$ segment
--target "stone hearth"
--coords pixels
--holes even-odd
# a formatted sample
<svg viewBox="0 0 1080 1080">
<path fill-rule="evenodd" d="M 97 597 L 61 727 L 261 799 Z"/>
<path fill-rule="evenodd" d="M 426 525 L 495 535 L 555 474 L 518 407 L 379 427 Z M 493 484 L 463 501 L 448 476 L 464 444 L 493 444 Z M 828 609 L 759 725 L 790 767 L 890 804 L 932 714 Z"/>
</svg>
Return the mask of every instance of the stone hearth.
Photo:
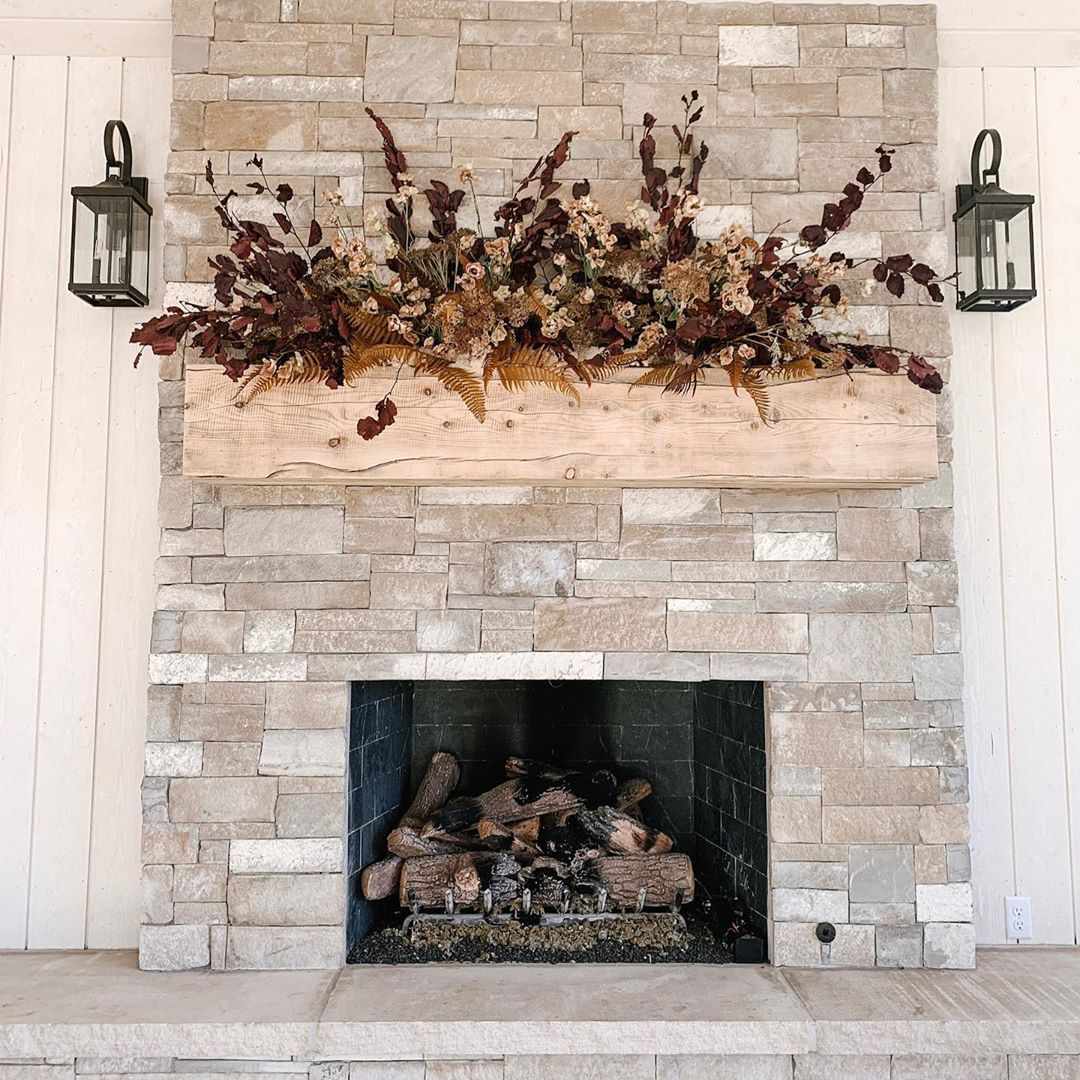
<svg viewBox="0 0 1080 1080">
<path fill-rule="evenodd" d="M 974 960 L 956 579 L 952 542 L 950 408 L 940 408 L 940 480 L 911 490 L 784 493 L 572 486 L 374 487 L 347 483 L 245 485 L 188 480 L 181 475 L 183 363 L 176 357 L 161 365 L 161 536 L 146 753 L 142 965 L 148 969 L 338 967 L 345 959 L 347 732 L 350 683 L 377 680 L 727 680 L 765 683 L 768 763 L 769 911 L 772 958 L 779 965 L 969 967 Z M 705 229 L 737 222 L 761 232 L 815 215 L 881 140 L 905 144 L 882 192 L 870 196 L 847 245 L 851 252 L 908 251 L 945 265 L 936 170 L 936 54 L 932 7 L 641 2 L 505 3 L 500 0 L 316 0 L 243 6 L 245 21 L 178 0 L 166 261 L 172 296 L 205 297 L 206 259 L 223 241 L 201 174 L 208 156 L 225 186 L 243 187 L 252 150 L 293 187 L 306 214 L 324 213 L 326 193 L 339 188 L 357 214 L 386 197 L 387 181 L 363 101 L 391 116 L 415 169 L 450 180 L 461 162 L 475 162 L 483 214 L 510 194 L 515 179 L 563 127 L 582 131 L 565 176 L 589 178 L 598 201 L 617 212 L 637 191 L 633 127 L 647 108 L 669 122 L 681 92 L 703 92 L 707 200 L 727 206 Z M 877 292 L 855 300 L 853 327 L 938 358 L 949 353 L 945 314 Z M 814 934 L 819 920 L 836 924 L 836 941 L 823 946 Z"/>
</svg>

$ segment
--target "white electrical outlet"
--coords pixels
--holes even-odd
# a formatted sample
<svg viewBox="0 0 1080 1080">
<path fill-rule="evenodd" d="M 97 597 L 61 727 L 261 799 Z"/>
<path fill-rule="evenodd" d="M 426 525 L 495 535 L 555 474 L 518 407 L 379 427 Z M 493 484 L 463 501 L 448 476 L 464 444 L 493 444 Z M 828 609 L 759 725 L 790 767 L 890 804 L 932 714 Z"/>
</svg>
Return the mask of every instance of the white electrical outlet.
<svg viewBox="0 0 1080 1080">
<path fill-rule="evenodd" d="M 1006 938 L 1021 940 L 1033 938 L 1031 903 L 1030 897 L 1022 896 L 1013 896 L 1005 898 L 1006 932 Z"/>
</svg>

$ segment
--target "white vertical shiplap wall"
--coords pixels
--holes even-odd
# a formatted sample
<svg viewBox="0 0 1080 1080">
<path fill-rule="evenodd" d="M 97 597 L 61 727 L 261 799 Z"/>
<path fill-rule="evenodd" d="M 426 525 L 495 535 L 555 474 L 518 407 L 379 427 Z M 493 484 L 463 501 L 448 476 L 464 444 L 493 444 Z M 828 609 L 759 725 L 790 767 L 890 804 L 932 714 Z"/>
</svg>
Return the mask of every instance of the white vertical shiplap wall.
<svg viewBox="0 0 1080 1080">
<path fill-rule="evenodd" d="M 1070 130 L 1080 109 L 1080 66 L 1036 67 L 1030 49 L 1020 48 L 1011 67 L 949 67 L 941 71 L 942 178 L 951 184 L 967 175 L 972 141 L 982 126 L 997 127 L 1003 138 L 1002 186 L 1036 194 L 1036 264 L 1039 298 L 1010 314 L 957 314 L 953 316 L 957 536 L 964 634 L 965 694 L 972 781 L 973 865 L 979 942 L 1005 944 L 1004 897 L 1031 896 L 1036 943 L 1075 944 L 1080 920 L 1080 589 L 1075 566 L 1080 554 L 1080 503 L 1075 464 L 1080 458 L 1080 354 L 1074 327 L 1071 264 L 1080 241 L 1080 150 Z M 954 199 L 950 188 L 945 201 L 951 215 Z"/>
<path fill-rule="evenodd" d="M 90 55 L 48 55 L 45 48 L 0 57 L 0 607 L 0 819 L 5 824 L 0 885 L 0 948 L 64 948 L 133 946 L 139 920 L 139 808 L 149 619 L 153 604 L 158 454 L 156 435 L 156 371 L 132 369 L 131 327 L 145 312 L 91 308 L 67 292 L 71 185 L 96 182 L 103 174 L 102 130 L 107 119 L 123 117 L 132 133 L 137 173 L 150 176 L 150 203 L 161 208 L 168 138 L 170 82 L 167 58 L 103 56 L 104 26 Z M 155 303 L 160 303 L 161 213 L 154 217 Z M 161 26 L 152 26 L 146 53 L 161 52 Z M 11 21 L 0 20 L 0 45 L 13 34 Z M 78 45 L 62 28 L 55 41 Z"/>
</svg>

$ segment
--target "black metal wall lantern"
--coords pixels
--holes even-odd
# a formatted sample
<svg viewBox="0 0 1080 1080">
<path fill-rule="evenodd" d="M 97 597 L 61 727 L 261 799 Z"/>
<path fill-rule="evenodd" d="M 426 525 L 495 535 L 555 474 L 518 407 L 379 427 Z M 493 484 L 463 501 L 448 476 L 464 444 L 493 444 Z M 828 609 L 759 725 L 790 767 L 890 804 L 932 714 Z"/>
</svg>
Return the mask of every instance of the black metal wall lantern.
<svg viewBox="0 0 1080 1080">
<path fill-rule="evenodd" d="M 105 125 L 104 142 L 106 165 L 106 178 L 94 186 L 77 186 L 70 189 L 73 198 L 69 290 L 91 305 L 137 307 L 149 304 L 149 240 L 152 209 L 147 200 L 148 183 L 146 177 L 133 177 L 131 141 L 123 121 L 111 120 Z M 120 137 L 122 155 L 119 161 L 115 154 L 115 135 Z"/>
<path fill-rule="evenodd" d="M 957 309 L 964 311 L 1010 311 L 1036 297 L 1032 210 L 1035 196 L 1010 193 L 1001 188 L 999 173 L 1002 150 L 1001 137 L 996 129 L 983 129 L 975 142 L 971 157 L 971 183 L 956 187 L 955 237 L 957 276 Z M 992 159 L 989 167 L 980 173 L 981 154 L 987 136 L 992 140 Z"/>
</svg>

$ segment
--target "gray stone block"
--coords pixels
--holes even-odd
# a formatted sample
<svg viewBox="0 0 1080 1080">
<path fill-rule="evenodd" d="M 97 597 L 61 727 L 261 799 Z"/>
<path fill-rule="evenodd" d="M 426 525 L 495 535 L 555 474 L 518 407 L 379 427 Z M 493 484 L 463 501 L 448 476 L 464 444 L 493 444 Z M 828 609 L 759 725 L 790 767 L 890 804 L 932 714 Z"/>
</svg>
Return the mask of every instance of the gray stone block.
<svg viewBox="0 0 1080 1080">
<path fill-rule="evenodd" d="M 333 969 L 341 966 L 345 958 L 343 927 L 279 927 L 230 926 L 228 933 L 225 964 L 227 969 L 290 970 L 329 968 Z"/>
<path fill-rule="evenodd" d="M 952 969 L 973 969 L 975 965 L 975 928 L 969 923 L 930 923 L 924 927 L 924 963 L 927 968 Z"/>
<path fill-rule="evenodd" d="M 139 961 L 140 969 L 148 971 L 166 971 L 187 970 L 208 967 L 210 962 L 209 929 L 208 925 L 183 925 L 155 926 L 145 925 L 140 928 Z"/>
<path fill-rule="evenodd" d="M 228 901 L 231 924 L 236 925 L 281 926 L 337 926 L 343 922 L 345 915 L 344 877 L 340 874 L 284 874 L 280 875 L 233 875 L 228 882 Z"/>
<path fill-rule="evenodd" d="M 342 553 L 344 516 L 343 507 L 231 507 L 226 510 L 224 536 L 225 553 L 230 556 L 253 555 L 338 554 Z"/>
<path fill-rule="evenodd" d="M 915 900 L 915 882 L 913 848 L 908 845 L 852 845 L 849 851 L 850 894 L 852 901 L 889 902 L 909 902 Z"/>
<path fill-rule="evenodd" d="M 876 933 L 877 963 L 878 967 L 903 968 L 918 968 L 923 966 L 923 928 L 919 926 L 878 926 Z"/>
<path fill-rule="evenodd" d="M 566 543 L 550 543 L 522 542 L 518 543 L 494 543 L 487 545 L 484 568 L 484 590 L 489 594 L 515 596 L 568 596 L 572 595 L 575 566 L 574 545 Z"/>
</svg>

